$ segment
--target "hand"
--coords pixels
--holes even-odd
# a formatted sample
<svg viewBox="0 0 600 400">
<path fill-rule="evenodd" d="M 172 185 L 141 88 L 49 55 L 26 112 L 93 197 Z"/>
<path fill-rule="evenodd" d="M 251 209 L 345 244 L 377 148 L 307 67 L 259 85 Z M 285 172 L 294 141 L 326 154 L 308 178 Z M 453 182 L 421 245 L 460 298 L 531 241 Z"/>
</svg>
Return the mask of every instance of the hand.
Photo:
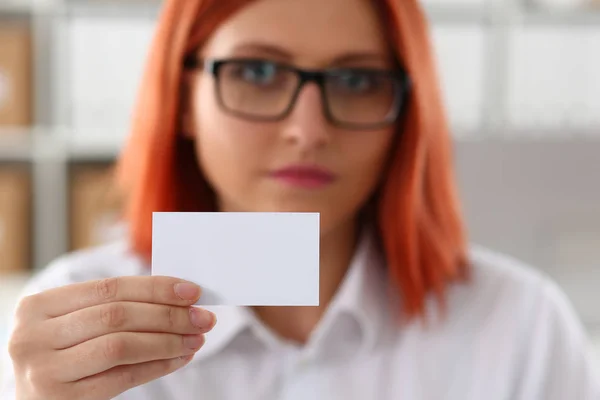
<svg viewBox="0 0 600 400">
<path fill-rule="evenodd" d="M 211 330 L 217 321 L 213 313 L 192 306 L 200 296 L 200 287 L 175 278 L 156 276 L 131 276 L 84 282 L 53 289 L 24 298 L 17 307 L 15 328 L 10 337 L 9 348 L 15 371 L 17 398 L 25 400 L 109 400 L 129 389 L 159 378 L 183 367 L 204 344 L 204 333 Z"/>
</svg>

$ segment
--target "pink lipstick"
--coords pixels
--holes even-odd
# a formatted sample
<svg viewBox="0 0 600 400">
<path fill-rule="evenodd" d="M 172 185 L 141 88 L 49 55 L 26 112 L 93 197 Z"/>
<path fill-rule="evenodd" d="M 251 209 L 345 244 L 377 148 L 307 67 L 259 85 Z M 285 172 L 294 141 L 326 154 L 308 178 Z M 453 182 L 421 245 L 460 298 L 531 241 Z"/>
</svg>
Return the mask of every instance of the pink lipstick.
<svg viewBox="0 0 600 400">
<path fill-rule="evenodd" d="M 322 167 L 309 165 L 293 165 L 280 169 L 276 170 L 270 173 L 271 177 L 285 184 L 292 186 L 301 188 L 316 189 L 324 187 L 334 182 L 336 178 L 334 174 L 328 170 Z"/>
</svg>

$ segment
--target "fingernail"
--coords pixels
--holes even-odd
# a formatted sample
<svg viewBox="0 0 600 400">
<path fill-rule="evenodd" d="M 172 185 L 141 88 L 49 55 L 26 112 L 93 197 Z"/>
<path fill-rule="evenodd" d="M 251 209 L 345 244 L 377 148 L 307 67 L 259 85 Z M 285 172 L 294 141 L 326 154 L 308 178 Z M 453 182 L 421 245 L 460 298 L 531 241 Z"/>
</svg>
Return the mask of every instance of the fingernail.
<svg viewBox="0 0 600 400">
<path fill-rule="evenodd" d="M 182 356 L 177 358 L 175 361 L 179 363 L 184 364 L 190 361 L 194 356 L 194 354 L 192 354 L 190 355 Z"/>
<path fill-rule="evenodd" d="M 215 315 L 207 310 L 203 310 L 192 307 L 189 312 L 190 312 L 190 319 L 192 324 L 198 328 L 207 329 L 211 328 L 214 323 L 215 319 Z"/>
<path fill-rule="evenodd" d="M 174 290 L 177 296 L 184 300 L 194 300 L 198 298 L 200 294 L 200 287 L 192 283 L 183 282 L 185 283 L 178 283 L 174 285 Z"/>
<path fill-rule="evenodd" d="M 200 335 L 201 336 L 194 335 L 196 336 L 185 336 L 184 339 L 184 344 L 187 348 L 192 349 L 194 350 L 199 348 L 203 345 L 204 341 L 204 336 Z"/>
</svg>

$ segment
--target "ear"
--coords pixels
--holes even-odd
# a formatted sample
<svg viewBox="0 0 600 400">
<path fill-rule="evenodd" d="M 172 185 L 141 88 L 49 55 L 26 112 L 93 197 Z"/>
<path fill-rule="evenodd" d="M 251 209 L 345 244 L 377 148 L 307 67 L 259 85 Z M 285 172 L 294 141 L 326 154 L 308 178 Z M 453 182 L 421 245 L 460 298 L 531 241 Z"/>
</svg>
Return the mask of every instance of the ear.
<svg viewBox="0 0 600 400">
<path fill-rule="evenodd" d="M 180 105 L 181 109 L 180 116 L 181 120 L 180 121 L 181 130 L 180 134 L 187 139 L 195 139 L 196 135 L 196 129 L 194 107 L 194 81 L 195 83 L 194 75 L 187 71 L 184 71 L 182 81 Z"/>
</svg>

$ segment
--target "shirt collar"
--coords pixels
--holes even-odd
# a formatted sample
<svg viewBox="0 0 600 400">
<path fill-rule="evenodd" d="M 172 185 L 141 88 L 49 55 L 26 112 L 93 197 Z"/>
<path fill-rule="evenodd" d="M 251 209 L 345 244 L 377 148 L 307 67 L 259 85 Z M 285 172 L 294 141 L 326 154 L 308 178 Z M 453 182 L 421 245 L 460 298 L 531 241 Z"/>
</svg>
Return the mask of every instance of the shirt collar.
<svg viewBox="0 0 600 400">
<path fill-rule="evenodd" d="M 307 344 L 306 351 L 310 353 L 317 353 L 330 342 L 337 340 L 334 325 L 344 317 L 350 316 L 360 328 L 360 336 L 359 350 L 360 354 L 368 354 L 376 345 L 387 323 L 393 319 L 389 312 L 388 291 L 385 264 L 371 231 L 366 231 L 361 237 L 347 273 L 331 303 Z M 231 343 L 239 334 L 251 329 L 261 342 L 272 341 L 267 329 L 263 327 L 250 310 L 244 307 L 218 306 L 208 306 L 204 308 L 216 313 L 218 322 L 212 331 L 206 334 L 206 342 L 202 349 L 196 354 L 192 362 L 198 362 L 218 353 Z"/>
</svg>

